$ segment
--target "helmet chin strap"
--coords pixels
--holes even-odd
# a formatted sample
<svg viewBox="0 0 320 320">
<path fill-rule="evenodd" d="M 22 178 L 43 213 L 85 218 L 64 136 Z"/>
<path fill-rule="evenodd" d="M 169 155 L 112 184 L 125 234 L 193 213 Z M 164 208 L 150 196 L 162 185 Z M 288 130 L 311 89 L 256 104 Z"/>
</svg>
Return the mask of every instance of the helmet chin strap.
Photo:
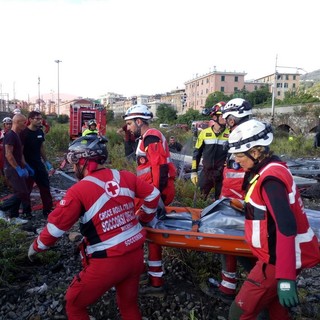
<svg viewBox="0 0 320 320">
<path fill-rule="evenodd" d="M 259 162 L 259 160 L 254 158 L 255 157 L 251 157 L 253 156 L 248 152 L 250 151 L 245 151 L 244 154 L 250 159 L 255 163 L 253 164 L 258 164 Z"/>
<path fill-rule="evenodd" d="M 82 180 L 84 178 L 84 174 L 83 174 L 88 162 L 88 159 L 86 159 L 84 165 L 83 163 L 82 168 L 79 163 L 77 164 L 76 165 L 76 170 L 75 174 L 77 178 L 77 179 Z"/>
<path fill-rule="evenodd" d="M 138 119 L 135 119 L 134 122 L 136 126 L 137 129 L 135 133 L 134 132 L 135 137 L 139 138 L 141 135 L 141 128 L 143 124 L 143 121 L 139 126 L 137 122 Z"/>
</svg>

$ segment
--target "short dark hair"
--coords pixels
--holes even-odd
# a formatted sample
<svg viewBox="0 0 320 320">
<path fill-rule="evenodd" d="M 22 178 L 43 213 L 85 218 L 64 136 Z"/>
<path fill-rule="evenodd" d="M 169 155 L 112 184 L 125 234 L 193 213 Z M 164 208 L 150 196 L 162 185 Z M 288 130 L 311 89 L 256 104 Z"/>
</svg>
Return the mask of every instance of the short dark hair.
<svg viewBox="0 0 320 320">
<path fill-rule="evenodd" d="M 37 111 L 31 111 L 28 115 L 28 119 L 32 118 L 30 119 L 32 119 L 38 116 L 41 116 L 41 113 Z"/>
</svg>

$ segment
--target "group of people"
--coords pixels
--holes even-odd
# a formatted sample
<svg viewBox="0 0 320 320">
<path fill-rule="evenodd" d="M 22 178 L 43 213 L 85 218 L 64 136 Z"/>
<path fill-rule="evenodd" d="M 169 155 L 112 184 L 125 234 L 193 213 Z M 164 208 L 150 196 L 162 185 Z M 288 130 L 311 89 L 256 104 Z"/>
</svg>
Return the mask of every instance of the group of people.
<svg viewBox="0 0 320 320">
<path fill-rule="evenodd" d="M 165 137 L 159 130 L 150 127 L 149 122 L 154 117 L 146 105 L 135 105 L 128 109 L 124 116 L 125 124 L 122 131 L 128 130 L 138 142 L 135 153 L 137 164 L 137 174 L 105 168 L 104 164 L 108 157 L 105 138 L 95 135 L 86 135 L 76 140 L 69 146 L 67 158 L 69 163 L 73 164 L 76 175 L 80 181 L 68 190 L 65 196 L 48 217 L 48 224 L 30 246 L 28 254 L 31 261 L 37 253 L 48 249 L 79 219 L 82 236 L 81 253 L 84 268 L 73 280 L 66 293 L 66 311 L 69 319 L 89 320 L 88 306 L 96 301 L 108 290 L 115 286 L 118 307 L 123 320 L 141 320 L 138 304 L 138 293 L 146 295 L 159 295 L 164 293 L 164 284 L 161 246 L 148 242 L 148 257 L 145 265 L 143 255 L 143 247 L 146 235 L 142 226 L 156 227 L 158 212 L 164 213 L 164 208 L 174 200 L 176 169 L 171 160 L 169 147 Z M 245 225 L 245 238 L 251 248 L 255 259 L 247 279 L 236 295 L 236 258 L 228 255 L 222 255 L 222 280 L 218 289 L 222 296 L 231 297 L 229 319 L 256 319 L 261 310 L 267 310 L 270 319 L 289 320 L 288 308 L 298 304 L 296 277 L 302 269 L 314 266 L 320 262 L 318 241 L 309 225 L 298 190 L 287 166 L 269 150 L 273 135 L 271 126 L 251 118 L 252 108 L 250 102 L 237 98 L 226 103 L 220 102 L 211 108 L 212 125 L 200 133 L 194 151 L 191 180 L 198 186 L 206 199 L 214 187 L 214 200 L 224 197 L 241 199 L 244 203 Z M 203 169 L 198 178 L 198 170 L 201 157 L 203 157 Z M 139 284 L 144 279 L 147 285 L 139 289 Z"/>
<path fill-rule="evenodd" d="M 20 109 L 16 109 L 12 118 L 7 117 L 3 119 L 4 127 L 4 133 L 2 141 L 2 146 L 1 161 L 3 165 L 3 174 L 12 190 L 12 195 L 0 203 L 0 208 L 2 215 L 6 220 L 18 223 L 24 223 L 28 221 L 19 217 L 20 213 L 20 206 L 22 206 L 22 212 L 23 218 L 31 219 L 32 212 L 30 195 L 35 182 L 38 187 L 43 205 L 43 216 L 46 218 L 53 208 L 53 202 L 50 190 L 48 171 L 54 169 L 47 158 L 44 146 L 45 136 L 43 129 L 43 119 L 41 113 L 37 111 L 31 111 L 27 118 L 21 113 Z"/>
</svg>

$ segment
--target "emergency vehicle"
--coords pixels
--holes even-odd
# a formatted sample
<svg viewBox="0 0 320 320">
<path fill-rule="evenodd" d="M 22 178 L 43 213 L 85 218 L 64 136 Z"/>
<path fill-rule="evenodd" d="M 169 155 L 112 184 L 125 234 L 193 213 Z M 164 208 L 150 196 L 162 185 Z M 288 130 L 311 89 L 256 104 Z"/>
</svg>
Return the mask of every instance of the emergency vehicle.
<svg viewBox="0 0 320 320">
<path fill-rule="evenodd" d="M 82 99 L 80 100 L 76 100 L 70 104 L 70 126 L 69 130 L 70 140 L 76 139 L 78 137 L 82 135 L 82 128 L 90 119 L 95 119 L 97 123 L 97 129 L 101 135 L 105 136 L 106 132 L 106 110 L 104 106 L 97 102 L 89 99 Z"/>
</svg>

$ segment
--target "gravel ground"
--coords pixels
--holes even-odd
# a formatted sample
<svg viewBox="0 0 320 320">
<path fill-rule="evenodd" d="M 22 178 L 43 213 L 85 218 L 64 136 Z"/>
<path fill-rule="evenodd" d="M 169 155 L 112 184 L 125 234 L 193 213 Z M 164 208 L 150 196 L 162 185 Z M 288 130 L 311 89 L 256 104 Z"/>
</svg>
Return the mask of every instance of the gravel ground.
<svg viewBox="0 0 320 320">
<path fill-rule="evenodd" d="M 54 264 L 30 264 L 26 258 L 25 264 L 16 277 L 16 281 L 9 286 L 0 288 L 0 320 L 18 319 L 34 320 L 67 319 L 64 312 L 64 294 L 74 275 L 81 270 L 80 258 L 75 253 L 75 243 L 69 240 L 70 232 L 78 231 L 76 226 L 58 242 L 54 250 L 60 253 L 59 261 Z M 209 297 L 200 290 L 200 284 L 190 272 L 189 262 L 180 259 L 168 249 L 164 249 L 164 265 L 166 289 L 167 295 L 162 298 L 139 297 L 139 303 L 143 316 L 143 320 L 150 320 L 154 319 L 163 320 L 175 319 L 184 320 L 190 319 L 207 320 L 227 320 L 228 306 L 219 300 Z M 301 303 L 298 307 L 291 310 L 294 319 L 298 320 L 309 319 L 320 319 L 320 266 L 302 272 L 298 279 L 299 293 Z M 114 291 L 110 291 L 90 308 L 90 314 L 97 320 L 119 320 L 120 318 L 117 310 Z M 25 227 L 29 232 L 30 243 L 36 235 L 34 231 L 44 226 L 46 221 L 42 217 L 40 211 L 35 213 L 31 222 Z M 59 189 L 67 189 L 73 182 L 60 175 L 53 175 L 51 179 L 51 184 L 54 189 L 57 199 L 64 194 L 59 194 Z M 306 207 L 313 209 L 320 210 L 319 201 L 310 196 L 305 201 Z M 318 200 L 320 188 L 319 184 L 314 186 L 312 191 Z M 44 292 L 28 292 L 28 290 L 41 287 Z M 239 284 L 244 279 L 245 275 L 241 273 L 239 277 Z M 207 253 L 197 252 L 199 259 Z"/>
</svg>

